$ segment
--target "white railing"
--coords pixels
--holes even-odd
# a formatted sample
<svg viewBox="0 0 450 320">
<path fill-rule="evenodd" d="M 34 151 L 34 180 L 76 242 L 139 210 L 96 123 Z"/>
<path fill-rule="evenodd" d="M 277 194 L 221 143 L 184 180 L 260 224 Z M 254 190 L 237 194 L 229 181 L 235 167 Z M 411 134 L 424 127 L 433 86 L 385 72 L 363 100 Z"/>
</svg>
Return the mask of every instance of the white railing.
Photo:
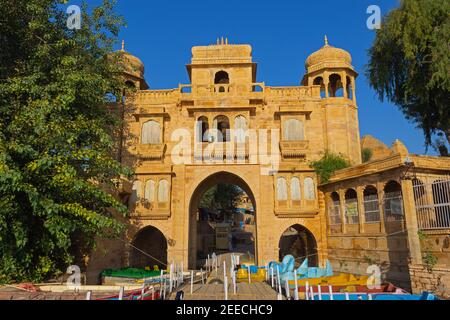
<svg viewBox="0 0 450 320">
<path fill-rule="evenodd" d="M 446 229 L 450 228 L 450 177 L 447 176 L 440 179 L 437 179 L 433 182 L 422 183 L 420 180 L 414 180 L 413 184 L 416 212 L 418 221 L 419 229 L 424 230 Z"/>
</svg>

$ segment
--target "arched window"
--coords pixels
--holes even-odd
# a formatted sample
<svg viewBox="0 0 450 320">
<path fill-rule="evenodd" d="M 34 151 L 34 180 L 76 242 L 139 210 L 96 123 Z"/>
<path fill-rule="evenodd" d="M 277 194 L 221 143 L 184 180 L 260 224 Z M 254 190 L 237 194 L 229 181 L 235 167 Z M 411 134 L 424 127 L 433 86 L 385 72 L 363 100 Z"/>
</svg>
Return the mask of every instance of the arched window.
<svg viewBox="0 0 450 320">
<path fill-rule="evenodd" d="M 303 123 L 300 121 L 296 119 L 290 119 L 285 121 L 284 130 L 284 140 L 287 141 L 299 141 L 304 140 L 304 136 Z"/>
<path fill-rule="evenodd" d="M 347 224 L 359 224 L 359 216 L 358 205 L 357 194 L 355 190 L 353 189 L 348 189 L 345 194 L 345 219 Z"/>
<path fill-rule="evenodd" d="M 229 76 L 227 72 L 224 71 L 220 71 L 215 74 L 214 84 L 229 84 Z"/>
<path fill-rule="evenodd" d="M 245 142 L 246 133 L 247 129 L 247 121 L 245 117 L 241 115 L 240 115 L 235 118 L 235 123 L 234 128 L 235 126 L 235 132 L 236 140 L 238 143 L 242 143 Z"/>
<path fill-rule="evenodd" d="M 230 133 L 229 135 L 230 123 L 228 117 L 221 115 L 222 116 L 217 116 L 214 120 L 214 127 L 217 131 L 217 136 L 216 141 L 219 142 L 226 142 L 230 141 Z"/>
<path fill-rule="evenodd" d="M 128 206 L 130 210 L 133 210 L 134 209 L 136 204 L 139 200 L 141 195 L 141 181 L 137 180 L 136 179 L 133 183 L 130 198 L 129 196 Z"/>
<path fill-rule="evenodd" d="M 283 177 L 279 177 L 277 180 L 277 200 L 279 201 L 283 201 L 287 200 L 287 183 L 285 178 Z"/>
<path fill-rule="evenodd" d="M 315 198 L 315 186 L 314 181 L 312 178 L 308 177 L 304 179 L 304 185 L 305 199 L 308 200 L 314 200 Z"/>
<path fill-rule="evenodd" d="M 297 177 L 293 177 L 291 180 L 291 200 L 296 201 L 301 200 L 300 185 L 300 179 Z"/>
<path fill-rule="evenodd" d="M 161 142 L 161 127 L 159 123 L 159 122 L 152 120 L 145 122 L 142 127 L 142 144 L 160 144 Z"/>
<path fill-rule="evenodd" d="M 437 180 L 432 183 L 432 195 L 434 207 L 435 218 L 433 222 L 435 228 L 450 228 L 450 180 Z"/>
<path fill-rule="evenodd" d="M 331 74 L 329 78 L 329 96 L 332 97 L 343 97 L 343 87 L 342 83 L 341 76 L 337 74 Z"/>
<path fill-rule="evenodd" d="M 398 182 L 394 181 L 390 181 L 385 185 L 384 192 L 384 207 L 385 219 L 387 222 L 394 221 L 403 221 L 403 202 L 402 195 L 401 186 Z"/>
<path fill-rule="evenodd" d="M 380 215 L 379 204 L 378 193 L 377 189 L 373 186 L 367 186 L 365 189 L 363 194 L 364 198 L 364 209 L 365 221 L 368 223 L 375 222 L 379 222 L 380 220 Z"/>
<path fill-rule="evenodd" d="M 208 132 L 209 128 L 209 126 L 208 119 L 204 116 L 202 116 L 198 118 L 197 123 L 197 131 L 196 129 L 197 135 L 197 141 L 200 142 L 208 142 L 209 140 Z"/>
<path fill-rule="evenodd" d="M 158 202 L 160 203 L 164 203 L 168 202 L 169 198 L 169 188 L 168 181 L 166 180 L 161 180 L 159 181 L 158 190 Z"/>
<path fill-rule="evenodd" d="M 155 198 L 155 182 L 152 180 L 148 180 L 146 183 L 145 188 L 145 192 L 144 197 L 147 202 L 152 203 L 154 202 Z"/>
<path fill-rule="evenodd" d="M 340 203 L 340 198 L 338 193 L 337 192 L 333 192 L 330 197 L 330 201 L 328 206 L 329 214 L 330 225 L 339 225 L 341 224 Z"/>
<path fill-rule="evenodd" d="M 324 83 L 323 78 L 319 76 L 320 77 L 316 77 L 313 81 L 313 85 L 320 85 L 320 94 L 321 98 L 325 98 L 326 96 L 325 87 Z"/>
</svg>

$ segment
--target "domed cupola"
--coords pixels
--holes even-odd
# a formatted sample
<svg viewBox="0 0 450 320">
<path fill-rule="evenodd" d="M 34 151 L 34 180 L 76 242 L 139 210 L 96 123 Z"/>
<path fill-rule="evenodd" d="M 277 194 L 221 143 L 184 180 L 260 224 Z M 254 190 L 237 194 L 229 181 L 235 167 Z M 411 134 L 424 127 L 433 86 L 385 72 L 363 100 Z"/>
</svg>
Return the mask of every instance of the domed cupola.
<svg viewBox="0 0 450 320">
<path fill-rule="evenodd" d="M 329 45 L 327 37 L 325 35 L 325 44 L 322 48 L 315 52 L 310 55 L 307 59 L 305 65 L 308 73 L 309 73 L 325 68 L 349 68 L 353 70 L 352 63 L 352 58 L 350 54 L 346 51 L 342 49 L 334 47 Z"/>
<path fill-rule="evenodd" d="M 325 45 L 320 49 L 309 56 L 305 63 L 306 73 L 301 83 L 306 86 L 320 86 L 321 98 L 331 98 L 340 97 L 352 100 L 356 105 L 355 93 L 355 79 L 358 75 L 352 65 L 352 58 L 349 52 L 345 50 L 331 46 L 328 42 L 328 39 L 325 35 Z"/>
<path fill-rule="evenodd" d="M 138 58 L 125 50 L 124 45 L 124 41 L 122 41 L 122 49 L 117 51 L 119 57 L 119 61 L 123 67 L 123 72 L 126 78 L 126 83 L 132 83 L 139 89 L 146 89 L 149 87 L 145 81 L 144 76 L 144 63 Z"/>
</svg>

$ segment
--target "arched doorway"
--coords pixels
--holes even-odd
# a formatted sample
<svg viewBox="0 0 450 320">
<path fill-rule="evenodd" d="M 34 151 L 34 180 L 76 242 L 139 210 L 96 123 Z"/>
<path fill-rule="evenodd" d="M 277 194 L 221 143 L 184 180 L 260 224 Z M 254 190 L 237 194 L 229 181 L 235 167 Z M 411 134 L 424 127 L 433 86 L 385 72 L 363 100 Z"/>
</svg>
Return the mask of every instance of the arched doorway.
<svg viewBox="0 0 450 320">
<path fill-rule="evenodd" d="M 282 261 L 283 257 L 289 254 L 295 257 L 295 264 L 298 268 L 300 265 L 307 256 L 308 260 L 308 265 L 311 267 L 318 267 L 318 262 L 317 243 L 313 234 L 306 228 L 298 224 L 295 224 L 286 229 L 283 233 L 280 238 L 279 245 L 279 261 Z"/>
<path fill-rule="evenodd" d="M 238 252 L 247 254 L 250 259 L 257 261 L 256 242 L 256 204 L 254 195 L 247 183 L 241 178 L 235 174 L 223 171 L 211 175 L 202 181 L 195 190 L 191 198 L 189 208 L 190 212 L 189 219 L 189 258 L 188 260 L 190 268 L 199 268 L 204 265 L 208 254 L 214 253 L 218 254 L 230 252 Z M 223 196 L 223 192 L 229 192 L 230 188 L 233 190 L 241 190 L 241 194 L 238 198 L 239 201 L 235 201 L 226 206 L 206 206 L 204 196 L 215 192 Z"/>
<path fill-rule="evenodd" d="M 154 267 L 156 264 L 160 269 L 166 269 L 167 263 L 167 241 L 163 233 L 155 227 L 151 226 L 147 226 L 139 231 L 132 242 L 130 261 L 130 266 L 136 268 Z"/>
</svg>

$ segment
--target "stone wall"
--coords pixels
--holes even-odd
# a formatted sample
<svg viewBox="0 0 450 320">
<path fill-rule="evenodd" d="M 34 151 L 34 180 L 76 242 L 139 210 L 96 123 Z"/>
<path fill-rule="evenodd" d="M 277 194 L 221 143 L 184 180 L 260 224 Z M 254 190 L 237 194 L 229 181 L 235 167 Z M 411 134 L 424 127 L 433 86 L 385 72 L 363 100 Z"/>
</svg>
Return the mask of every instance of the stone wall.
<svg viewBox="0 0 450 320">
<path fill-rule="evenodd" d="M 450 268 L 447 266 L 435 266 L 432 270 L 428 270 L 424 265 L 410 265 L 409 267 L 411 280 L 412 292 L 418 294 L 424 291 L 428 291 L 438 295 L 439 296 L 446 299 L 450 299 Z"/>
<path fill-rule="evenodd" d="M 380 267 L 382 281 L 388 281 L 406 290 L 410 290 L 410 282 L 408 270 L 408 259 L 409 253 L 406 242 L 406 236 L 390 236 L 390 237 L 378 235 L 328 235 L 328 257 L 332 265 L 335 272 L 344 272 L 358 274 L 367 274 L 367 268 L 371 265 L 376 265 Z"/>
</svg>

